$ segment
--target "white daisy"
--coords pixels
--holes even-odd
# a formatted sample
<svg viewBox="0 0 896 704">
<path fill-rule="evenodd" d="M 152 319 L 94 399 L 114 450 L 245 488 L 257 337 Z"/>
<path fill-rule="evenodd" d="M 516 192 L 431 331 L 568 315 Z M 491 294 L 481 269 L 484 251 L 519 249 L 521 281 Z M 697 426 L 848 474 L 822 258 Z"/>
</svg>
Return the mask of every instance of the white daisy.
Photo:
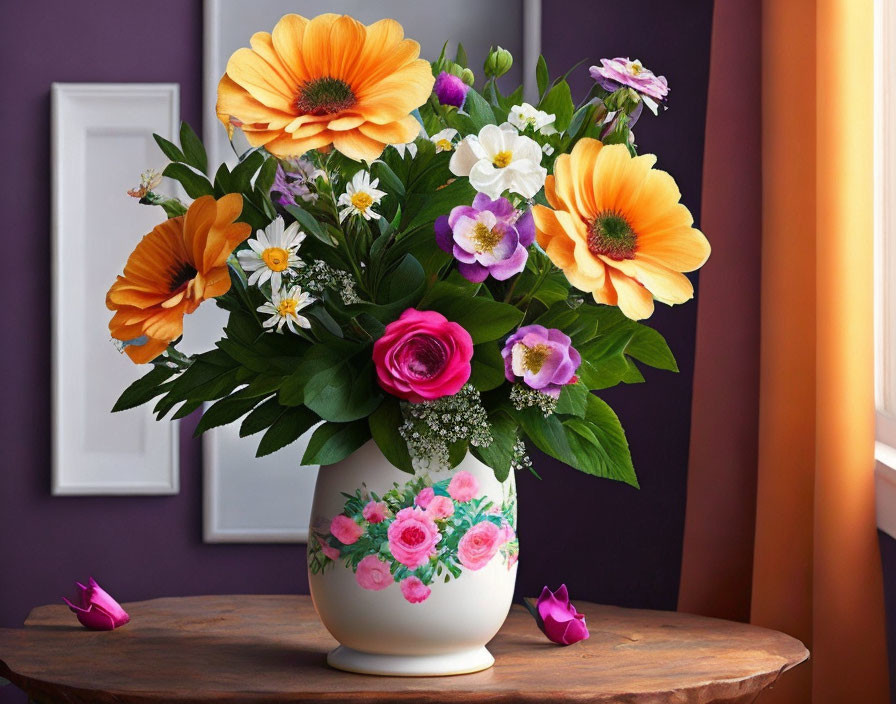
<svg viewBox="0 0 896 704">
<path fill-rule="evenodd" d="M 555 134 L 557 130 L 554 126 L 556 116 L 542 111 L 527 103 L 523 103 L 512 107 L 508 115 L 508 122 L 521 132 L 528 128 L 545 135 Z"/>
<path fill-rule="evenodd" d="M 527 198 L 533 198 L 544 184 L 548 170 L 540 165 L 542 154 L 541 147 L 533 139 L 521 135 L 510 125 L 499 126 L 490 124 L 484 126 L 477 136 L 468 136 L 458 144 L 449 164 L 450 171 L 457 176 L 466 176 L 477 191 L 487 194 L 493 199 L 497 199 L 506 189 Z"/>
<path fill-rule="evenodd" d="M 299 231 L 299 225 L 297 221 L 284 229 L 284 220 L 279 216 L 263 230 L 257 230 L 256 238 L 247 240 L 250 249 L 241 251 L 237 254 L 237 258 L 244 271 L 250 275 L 248 281 L 250 285 L 260 285 L 270 280 L 272 290 L 279 290 L 282 285 L 283 272 L 300 268 L 305 265 L 296 255 L 301 243 L 305 238 L 305 234 Z"/>
<path fill-rule="evenodd" d="M 447 128 L 431 136 L 430 139 L 436 146 L 436 153 L 447 151 L 452 151 L 454 148 L 453 140 L 458 134 L 457 130 L 452 128 Z"/>
<path fill-rule="evenodd" d="M 312 304 L 314 300 L 307 292 L 303 292 L 297 284 L 288 289 L 273 289 L 272 300 L 257 308 L 257 311 L 270 316 L 262 325 L 271 332 L 275 327 L 277 332 L 281 332 L 284 324 L 294 333 L 298 332 L 296 326 L 306 329 L 310 327 L 310 322 L 306 317 L 298 315 L 298 311 Z"/>
<path fill-rule="evenodd" d="M 404 158 L 406 150 L 410 154 L 411 158 L 415 157 L 417 153 L 417 146 L 413 141 L 408 143 L 396 144 L 390 145 L 397 151 L 402 159 Z"/>
<path fill-rule="evenodd" d="M 349 215 L 361 215 L 365 220 L 379 219 L 380 215 L 372 210 L 372 206 L 377 205 L 386 193 L 377 189 L 378 179 L 370 180 L 370 173 L 366 171 L 358 171 L 347 185 L 346 190 L 338 199 L 338 205 L 345 206 L 339 212 L 340 222 L 344 221 Z"/>
</svg>

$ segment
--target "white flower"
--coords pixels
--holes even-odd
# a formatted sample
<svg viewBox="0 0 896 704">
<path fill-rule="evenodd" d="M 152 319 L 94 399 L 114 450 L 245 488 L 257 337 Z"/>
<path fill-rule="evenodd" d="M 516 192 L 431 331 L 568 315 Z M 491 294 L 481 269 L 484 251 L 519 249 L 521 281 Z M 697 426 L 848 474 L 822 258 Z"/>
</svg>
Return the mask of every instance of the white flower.
<svg viewBox="0 0 896 704">
<path fill-rule="evenodd" d="M 377 205 L 387 193 L 376 189 L 378 178 L 371 181 L 369 171 L 358 171 L 347 185 L 346 190 L 338 199 L 338 205 L 345 206 L 339 212 L 340 222 L 344 221 L 347 216 L 356 214 L 363 216 L 366 220 L 379 219 L 380 215 L 372 210 L 372 206 Z"/>
<path fill-rule="evenodd" d="M 542 154 L 541 147 L 532 139 L 518 134 L 515 128 L 508 126 L 485 125 L 477 136 L 468 136 L 458 144 L 449 164 L 451 172 L 457 176 L 467 176 L 476 190 L 496 199 L 507 189 L 526 198 L 533 198 L 544 184 L 548 172 L 540 165 Z"/>
<path fill-rule="evenodd" d="M 452 128 L 447 128 L 431 136 L 430 139 L 436 146 L 436 153 L 447 151 L 451 151 L 454 149 L 453 140 L 458 134 L 457 130 Z"/>
<path fill-rule="evenodd" d="M 397 144 L 390 145 L 397 151 L 403 160 L 406 150 L 412 158 L 416 157 L 417 151 L 417 145 L 412 141 L 407 143 Z"/>
<path fill-rule="evenodd" d="M 522 103 L 521 105 L 513 106 L 508 115 L 508 122 L 522 132 L 527 128 L 531 128 L 535 131 L 545 135 L 555 134 L 557 130 L 554 126 L 556 116 L 537 109 L 528 103 Z"/>
<path fill-rule="evenodd" d="M 283 272 L 300 268 L 305 265 L 296 255 L 301 243 L 305 238 L 305 234 L 299 231 L 299 225 L 296 221 L 284 229 L 284 220 L 279 216 L 263 230 L 258 230 L 255 239 L 247 240 L 250 250 L 240 251 L 237 255 L 238 262 L 245 272 L 250 274 L 248 281 L 250 285 L 261 285 L 270 279 L 272 290 L 280 290 Z"/>
<path fill-rule="evenodd" d="M 270 316 L 262 325 L 271 332 L 275 327 L 277 332 L 281 332 L 284 324 L 294 333 L 298 332 L 296 326 L 303 328 L 310 328 L 310 322 L 306 317 L 296 314 L 302 309 L 312 304 L 314 300 L 307 292 L 303 292 L 297 284 L 288 289 L 274 289 L 271 301 L 257 308 L 257 311 Z"/>
</svg>

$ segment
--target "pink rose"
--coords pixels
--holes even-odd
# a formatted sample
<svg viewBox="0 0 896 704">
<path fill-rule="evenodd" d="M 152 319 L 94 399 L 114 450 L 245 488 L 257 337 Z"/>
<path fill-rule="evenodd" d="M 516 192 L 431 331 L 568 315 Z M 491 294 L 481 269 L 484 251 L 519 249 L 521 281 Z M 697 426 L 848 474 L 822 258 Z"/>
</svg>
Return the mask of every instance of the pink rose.
<svg viewBox="0 0 896 704">
<path fill-rule="evenodd" d="M 578 612 L 570 602 L 567 589 L 564 583 L 555 593 L 545 586 L 534 607 L 529 599 L 524 599 L 524 603 L 529 611 L 534 616 L 539 627 L 552 642 L 563 645 L 569 645 L 589 637 L 584 615 Z"/>
<path fill-rule="evenodd" d="M 400 588 L 406 600 L 411 603 L 420 603 L 426 600 L 429 596 L 431 592 L 430 587 L 426 586 L 417 576 L 410 576 L 401 581 Z"/>
<path fill-rule="evenodd" d="M 334 561 L 338 560 L 340 557 L 340 551 L 336 548 L 335 548 L 324 542 L 320 542 L 321 550 L 325 556 Z"/>
<path fill-rule="evenodd" d="M 512 526 L 505 522 L 501 528 L 500 544 L 504 544 L 513 541 L 516 537 L 515 531 Z"/>
<path fill-rule="evenodd" d="M 396 560 L 408 567 L 413 569 L 425 564 L 436 551 L 436 545 L 440 538 L 440 533 L 432 518 L 421 509 L 417 507 L 401 509 L 387 531 L 390 552 Z"/>
<path fill-rule="evenodd" d="M 92 630 L 112 630 L 129 622 L 130 618 L 128 614 L 114 598 L 101 588 L 91 576 L 87 586 L 77 582 L 78 594 L 76 598 L 78 605 L 63 597 L 70 610 L 76 614 L 79 621 L 86 628 Z"/>
<path fill-rule="evenodd" d="M 494 556 L 500 547 L 503 531 L 491 521 L 481 521 L 468 530 L 461 539 L 458 546 L 458 554 L 459 560 L 464 567 L 471 570 L 478 570 L 485 566 Z"/>
<path fill-rule="evenodd" d="M 362 588 L 369 590 L 381 590 L 386 588 L 394 582 L 389 566 L 385 562 L 375 555 L 371 554 L 364 557 L 358 564 L 355 576 L 358 583 Z"/>
<path fill-rule="evenodd" d="M 435 496 L 433 487 L 426 487 L 419 492 L 415 498 L 414 503 L 420 507 L 426 509 Z"/>
<path fill-rule="evenodd" d="M 362 511 L 363 518 L 372 523 L 379 523 L 385 520 L 387 507 L 384 502 L 369 501 L 365 506 Z"/>
<path fill-rule="evenodd" d="M 390 394 L 414 403 L 456 394 L 470 377 L 473 348 L 471 336 L 463 327 L 434 311 L 419 311 L 412 308 L 406 310 L 399 318 L 386 326 L 384 334 L 373 345 L 373 358 L 380 386 Z"/>
<path fill-rule="evenodd" d="M 448 490 L 449 495 L 456 501 L 460 503 L 466 502 L 474 498 L 479 489 L 479 484 L 475 477 L 468 472 L 462 470 L 456 473 L 449 483 Z"/>
<path fill-rule="evenodd" d="M 430 515 L 434 520 L 440 520 L 451 516 L 454 512 L 454 503 L 450 498 L 443 496 L 435 496 L 426 508 L 426 513 Z"/>
<path fill-rule="evenodd" d="M 363 532 L 362 527 L 348 516 L 342 515 L 338 515 L 332 519 L 330 527 L 330 533 L 346 546 L 355 543 L 359 539 Z"/>
</svg>

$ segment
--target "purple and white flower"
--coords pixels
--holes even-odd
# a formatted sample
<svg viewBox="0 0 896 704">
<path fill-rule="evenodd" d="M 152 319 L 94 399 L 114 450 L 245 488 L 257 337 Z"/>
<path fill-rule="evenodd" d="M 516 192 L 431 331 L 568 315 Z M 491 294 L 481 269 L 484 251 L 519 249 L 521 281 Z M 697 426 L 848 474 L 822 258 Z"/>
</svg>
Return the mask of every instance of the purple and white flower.
<svg viewBox="0 0 896 704">
<path fill-rule="evenodd" d="M 297 198 L 307 202 L 314 202 L 317 198 L 317 193 L 311 191 L 308 184 L 322 174 L 310 161 L 304 158 L 279 160 L 273 183 L 270 189 L 271 194 L 277 194 L 274 201 L 282 206 L 298 206 Z"/>
<path fill-rule="evenodd" d="M 512 382 L 521 381 L 529 387 L 553 397 L 557 399 L 563 386 L 577 382 L 576 372 L 581 362 L 581 356 L 571 343 L 571 339 L 558 329 L 549 329 L 537 324 L 532 324 L 518 329 L 516 333 L 509 337 L 502 351 L 505 367 L 505 377 Z"/>
<path fill-rule="evenodd" d="M 534 242 L 535 231 L 533 218 L 530 211 L 520 214 L 507 199 L 500 197 L 494 200 L 484 193 L 478 193 L 471 206 L 459 206 L 452 209 L 450 215 L 438 218 L 435 223 L 436 241 L 440 248 L 454 256 L 458 261 L 458 269 L 463 276 L 472 282 L 478 283 L 484 281 L 489 275 L 499 280 L 505 280 L 524 270 L 528 256 L 526 248 Z"/>
<path fill-rule="evenodd" d="M 653 113 L 657 113 L 658 103 L 663 101 L 669 92 L 668 84 L 665 76 L 657 76 L 651 71 L 643 66 L 640 61 L 620 57 L 613 59 L 601 59 L 601 66 L 590 66 L 590 75 L 603 89 L 613 92 L 624 86 L 631 88 L 641 95 L 644 102 Z"/>
</svg>

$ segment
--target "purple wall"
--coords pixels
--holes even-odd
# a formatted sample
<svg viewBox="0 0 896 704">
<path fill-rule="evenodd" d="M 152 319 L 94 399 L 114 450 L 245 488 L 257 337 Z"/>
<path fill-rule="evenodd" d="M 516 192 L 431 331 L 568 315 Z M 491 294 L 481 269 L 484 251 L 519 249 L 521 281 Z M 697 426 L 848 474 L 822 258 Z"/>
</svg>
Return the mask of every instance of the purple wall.
<svg viewBox="0 0 896 704">
<path fill-rule="evenodd" d="M 49 281 L 49 84 L 54 81 L 169 81 L 181 84 L 182 117 L 199 128 L 201 91 L 201 2 L 165 0 L 141 4 L 99 0 L 86 4 L 55 0 L 21 5 L 6 16 L 0 43 L 0 64 L 7 72 L 0 84 L 0 123 L 6 127 L 0 197 L 7 265 L 2 285 L 2 327 L 8 340 L 0 352 L 5 391 L 0 428 L 0 447 L 7 448 L 0 474 L 0 627 L 19 626 L 33 605 L 51 602 L 70 592 L 74 580 L 93 575 L 123 600 L 203 593 L 287 593 L 307 590 L 302 546 L 208 545 L 201 542 L 201 481 L 199 444 L 190 438 L 193 421 L 183 423 L 180 494 L 173 497 L 129 498 L 54 498 L 50 496 Z M 585 476 L 538 456 L 535 463 L 544 481 L 520 476 L 521 528 L 524 550 L 519 582 L 521 593 L 534 594 L 545 583 L 567 582 L 576 597 L 621 604 L 674 609 L 678 588 L 688 451 L 690 394 L 696 308 L 693 304 L 670 310 L 660 305 L 652 321 L 667 337 L 681 365 L 681 374 L 647 373 L 649 383 L 605 393 L 627 427 L 642 491 Z M 698 214 L 712 1 L 673 3 L 651 0 L 635 4 L 545 0 L 543 36 L 546 56 L 553 73 L 566 70 L 582 57 L 629 55 L 670 78 L 670 110 L 658 120 L 647 114 L 636 130 L 641 149 L 660 153 L 659 165 L 676 176 L 688 207 Z M 587 68 L 577 69 L 573 88 L 587 86 Z M 2 688 L 0 701 L 17 701 L 10 688 Z"/>
</svg>

